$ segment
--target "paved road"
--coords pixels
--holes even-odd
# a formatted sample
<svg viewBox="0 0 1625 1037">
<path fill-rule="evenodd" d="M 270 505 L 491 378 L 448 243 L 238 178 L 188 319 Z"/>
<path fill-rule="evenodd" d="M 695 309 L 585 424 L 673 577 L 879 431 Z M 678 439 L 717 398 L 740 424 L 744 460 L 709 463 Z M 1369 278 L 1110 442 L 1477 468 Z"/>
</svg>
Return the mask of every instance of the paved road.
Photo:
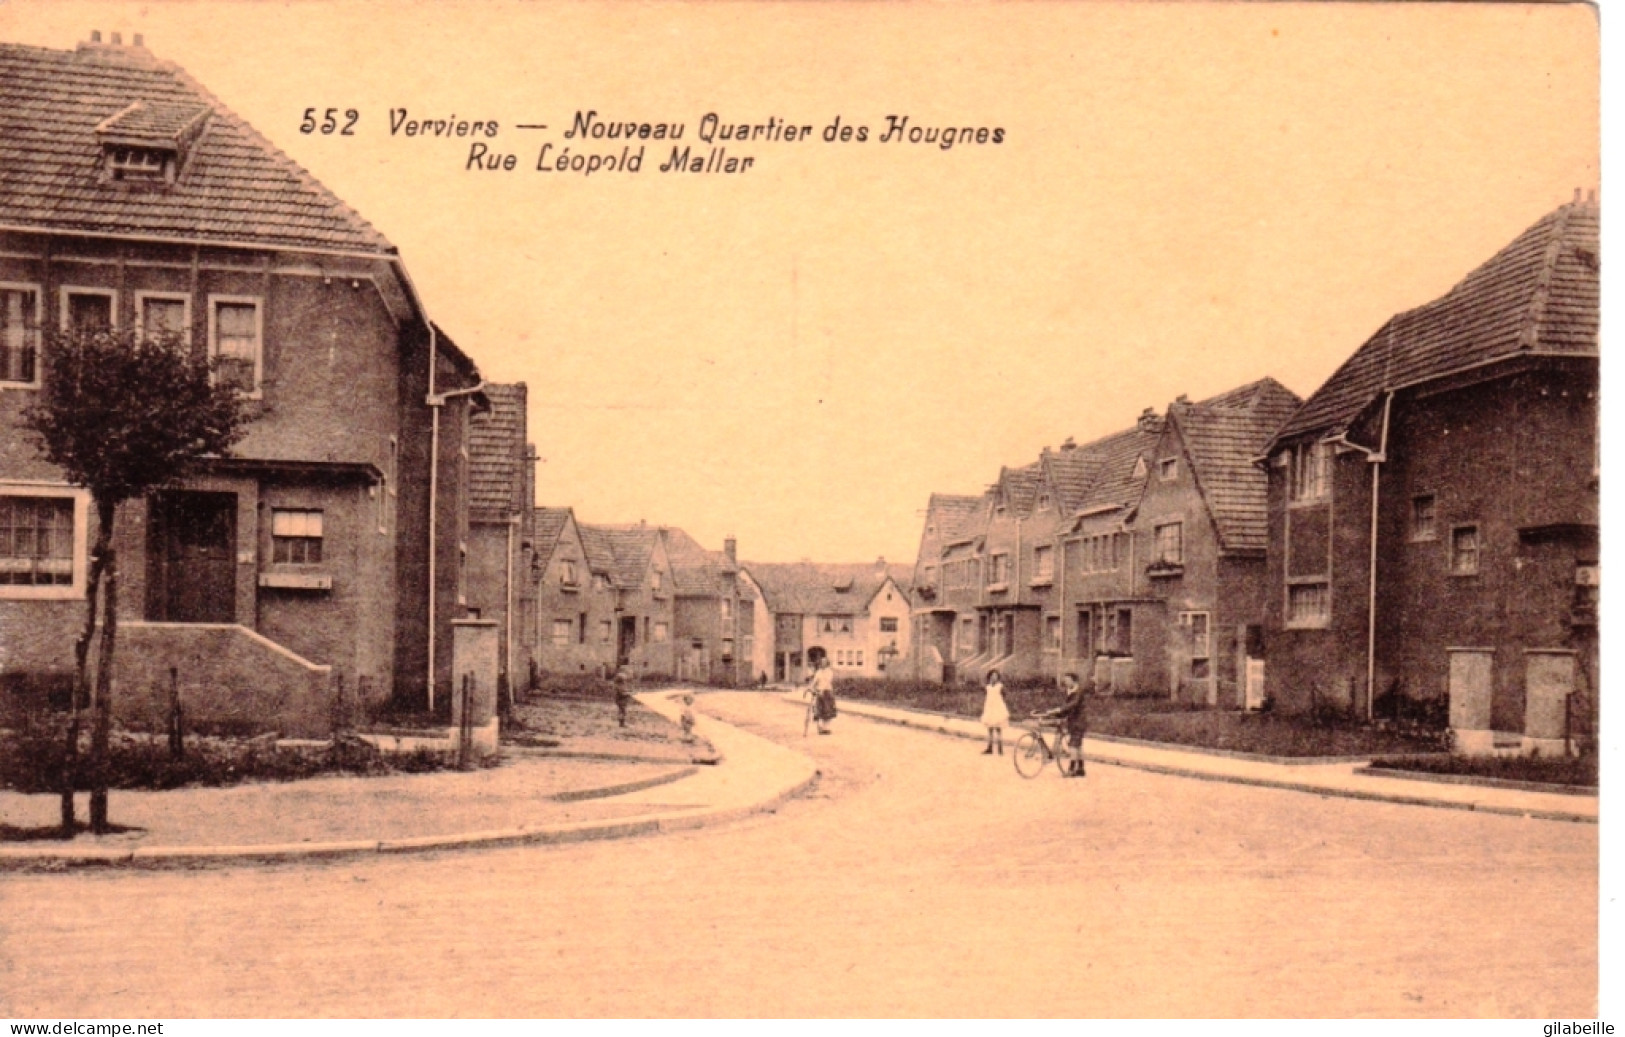
<svg viewBox="0 0 1625 1037">
<path fill-rule="evenodd" d="M 777 701 L 745 694 L 705 696 L 705 711 L 815 754 L 826 775 L 814 794 L 771 815 L 704 831 L 625 841 L 256 869 L 0 876 L 0 1015 L 49 1017 L 306 1016 L 983 1016 L 1461 1016 L 1586 1017 L 1596 1012 L 1597 827 L 1310 796 L 1095 766 L 1086 782 L 1017 778 L 1007 758 L 985 758 L 968 742 L 843 717 L 833 737 L 802 739 L 800 714 Z"/>
</svg>

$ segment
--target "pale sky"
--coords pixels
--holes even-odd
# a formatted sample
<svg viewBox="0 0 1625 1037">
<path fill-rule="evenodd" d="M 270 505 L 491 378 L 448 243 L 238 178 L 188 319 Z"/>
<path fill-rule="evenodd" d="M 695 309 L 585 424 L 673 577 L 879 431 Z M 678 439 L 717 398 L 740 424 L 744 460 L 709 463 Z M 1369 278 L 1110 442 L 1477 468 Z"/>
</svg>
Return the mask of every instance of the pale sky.
<svg viewBox="0 0 1625 1037">
<path fill-rule="evenodd" d="M 573 506 L 584 521 L 677 524 L 711 548 L 733 534 L 750 560 L 912 560 L 930 492 L 978 493 L 999 471 L 1071 436 L 1082 442 L 1129 425 L 1143 407 L 1212 394 L 1268 374 L 1307 396 L 1392 313 L 1433 299 L 1550 209 L 1599 184 L 1597 15 L 1581 5 L 918 3 L 85 3 L 0 1 L 0 39 L 68 49 L 94 29 L 143 34 L 155 55 L 177 62 L 396 243 L 430 313 L 494 380 L 528 382 L 541 504 Z M 561 136 L 578 110 L 609 119 L 682 123 L 691 146 L 707 112 L 727 122 L 812 124 L 813 140 L 727 145 L 755 163 L 742 175 L 659 173 L 671 146 L 650 140 L 639 174 L 536 172 L 541 144 L 580 147 Z M 390 108 L 421 118 L 498 119 L 492 151 L 517 155 L 514 172 L 464 170 L 469 140 L 390 136 Z M 915 125 L 1002 128 L 1003 144 L 937 146 L 877 140 L 891 114 Z M 359 110 L 353 137 L 299 133 L 306 107 Z M 835 117 L 870 129 L 868 142 L 823 143 L 820 132 Z"/>
</svg>

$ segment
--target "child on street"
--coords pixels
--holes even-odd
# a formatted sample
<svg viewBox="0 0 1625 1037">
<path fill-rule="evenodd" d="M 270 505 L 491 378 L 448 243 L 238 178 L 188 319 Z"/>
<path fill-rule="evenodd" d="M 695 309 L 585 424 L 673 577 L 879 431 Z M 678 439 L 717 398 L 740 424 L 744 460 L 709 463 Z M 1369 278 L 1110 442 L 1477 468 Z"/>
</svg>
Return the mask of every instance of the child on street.
<svg viewBox="0 0 1625 1037">
<path fill-rule="evenodd" d="M 980 717 L 981 722 L 987 729 L 988 743 L 982 754 L 989 755 L 994 753 L 997 745 L 997 753 L 1002 755 L 1002 729 L 1009 722 L 1010 714 L 1004 697 L 1002 681 L 998 669 L 988 670 L 986 677 L 984 705 Z"/>
</svg>

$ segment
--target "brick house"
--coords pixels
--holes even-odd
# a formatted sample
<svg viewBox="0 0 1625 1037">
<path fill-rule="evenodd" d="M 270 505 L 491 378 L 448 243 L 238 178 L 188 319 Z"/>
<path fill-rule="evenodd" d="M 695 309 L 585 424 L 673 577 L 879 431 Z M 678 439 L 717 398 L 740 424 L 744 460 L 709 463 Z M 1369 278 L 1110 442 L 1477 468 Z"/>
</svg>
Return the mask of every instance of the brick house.
<svg viewBox="0 0 1625 1037">
<path fill-rule="evenodd" d="M 675 632 L 675 596 L 671 566 L 663 530 L 641 522 L 635 525 L 581 525 L 584 549 L 606 566 L 614 596 L 615 665 L 629 665 L 637 676 L 672 676 L 676 673 Z"/>
<path fill-rule="evenodd" d="M 811 654 L 820 649 L 827 655 L 837 676 L 870 677 L 906 675 L 911 651 L 909 567 L 891 565 L 880 559 L 870 564 L 746 563 L 745 567 L 761 591 L 771 618 L 773 681 L 794 682 L 806 677 Z"/>
<path fill-rule="evenodd" d="M 663 530 L 673 570 L 676 678 L 728 686 L 748 684 L 756 677 L 751 664 L 755 655 L 755 598 L 748 584 L 741 579 L 735 539 L 727 538 L 722 552 L 706 550 L 679 528 Z"/>
<path fill-rule="evenodd" d="M 0 43 L 0 674 L 72 669 L 72 644 L 80 627 L 92 520 L 85 495 L 39 458 L 19 428 L 21 412 L 50 387 L 43 378 L 44 329 L 97 324 L 177 331 L 221 362 L 221 374 L 241 389 L 251 419 L 241 445 L 182 487 L 122 507 L 115 538 L 120 564 L 119 708 L 126 719 L 145 719 L 169 666 L 177 664 L 192 718 L 272 725 L 294 734 L 326 731 L 332 679 L 340 674 L 372 704 L 390 695 L 422 706 L 431 688 L 451 684 L 451 621 L 459 614 L 467 500 L 466 438 L 470 413 L 485 406 L 477 367 L 427 317 L 395 250 L 380 234 L 179 69 L 115 38 L 65 52 Z"/>
<path fill-rule="evenodd" d="M 534 606 L 537 581 L 527 578 L 534 551 L 534 447 L 527 442 L 527 386 L 523 383 L 484 385 L 484 393 L 491 407 L 471 419 L 469 433 L 469 529 L 466 547 L 465 602 L 471 614 L 498 622 L 498 675 L 503 689 L 510 692 L 515 681 L 527 684 L 536 641 Z"/>
<path fill-rule="evenodd" d="M 527 582 L 532 586 L 536 605 L 526 625 L 534 631 L 534 669 L 537 673 L 612 673 L 617 664 L 616 645 L 618 611 L 613 550 L 606 540 L 600 540 L 589 527 L 581 527 L 570 508 L 534 508 L 533 513 L 534 561 Z"/>
<path fill-rule="evenodd" d="M 1390 319 L 1286 422 L 1264 451 L 1270 497 L 1266 653 L 1268 693 L 1281 708 L 1303 712 L 1319 703 L 1370 715 L 1407 701 L 1446 705 L 1463 749 L 1487 752 L 1500 743 L 1547 750 L 1563 746 L 1566 694 L 1577 691 L 1581 723 L 1595 717 L 1597 680 L 1599 250 L 1597 206 L 1577 200 L 1546 215 L 1440 298 Z"/>
<path fill-rule="evenodd" d="M 996 668 L 1007 679 L 1052 677 L 1071 670 L 1100 689 L 1159 691 L 1209 705 L 1236 703 L 1235 637 L 1240 626 L 1261 626 L 1265 487 L 1250 461 L 1299 400 L 1269 378 L 1194 404 L 1181 398 L 1170 405 L 1166 419 L 1148 408 L 1132 427 L 1080 447 L 1070 439 L 1026 466 L 1002 469 L 998 480 L 980 497 L 934 494 L 928 506 L 916 571 L 914 672 L 927 679 L 976 682 Z"/>
<path fill-rule="evenodd" d="M 1172 697 L 1196 704 L 1245 707 L 1244 680 L 1248 647 L 1256 658 L 1264 612 L 1267 482 L 1254 460 L 1275 432 L 1303 401 L 1272 379 L 1267 378 L 1198 404 L 1181 398 L 1170 404 L 1132 524 L 1148 550 L 1141 560 L 1148 594 L 1162 602 L 1165 672 Z"/>
</svg>

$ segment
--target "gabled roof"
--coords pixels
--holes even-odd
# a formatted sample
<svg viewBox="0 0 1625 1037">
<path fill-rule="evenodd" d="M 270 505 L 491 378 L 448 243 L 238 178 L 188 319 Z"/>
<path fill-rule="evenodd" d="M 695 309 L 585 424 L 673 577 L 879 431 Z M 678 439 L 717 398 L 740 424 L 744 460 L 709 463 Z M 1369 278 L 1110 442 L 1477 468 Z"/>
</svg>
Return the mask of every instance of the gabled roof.
<svg viewBox="0 0 1625 1037">
<path fill-rule="evenodd" d="M 501 521 L 513 514 L 519 514 L 529 503 L 525 499 L 526 384 L 485 384 L 484 391 L 491 408 L 472 417 L 469 429 L 469 490 L 470 518 L 475 521 Z"/>
<path fill-rule="evenodd" d="M 1018 468 L 1001 467 L 998 489 L 999 497 L 1015 516 L 1025 517 L 1031 513 L 1043 480 L 1041 460 Z"/>
<path fill-rule="evenodd" d="M 814 615 L 858 614 L 867 611 L 871 601 L 889 578 L 906 597 L 909 591 L 910 572 L 908 566 L 888 564 L 880 560 L 872 563 L 840 564 L 810 563 L 743 563 L 762 590 L 769 609 L 775 613 Z"/>
<path fill-rule="evenodd" d="M 1082 511 L 1108 506 L 1126 506 L 1139 498 L 1147 474 L 1138 468 L 1137 462 L 1152 451 L 1161 433 L 1161 421 L 1147 421 L 1080 447 L 1076 450 L 1096 466 L 1094 475 L 1079 497 L 1073 510 Z"/>
<path fill-rule="evenodd" d="M 1079 509 L 1091 486 L 1098 477 L 1104 459 L 1088 451 L 1080 451 L 1069 442 L 1057 451 L 1046 451 L 1041 458 L 1045 477 L 1059 509 L 1066 513 L 1072 513 Z"/>
<path fill-rule="evenodd" d="M 1267 474 L 1252 462 L 1280 426 L 1301 403 L 1298 397 L 1270 377 L 1196 404 L 1178 401 L 1169 406 L 1168 419 L 1185 445 L 1195 479 L 1213 518 L 1222 549 L 1230 550 L 1263 550 L 1267 539 Z"/>
<path fill-rule="evenodd" d="M 71 52 L 12 44 L 0 44 L 0 226 L 288 248 L 308 248 L 393 256 L 394 249 L 379 232 L 172 63 L 160 62 L 142 47 L 86 44 Z M 105 142 L 154 144 L 184 136 L 204 109 L 208 113 L 174 184 L 134 186 L 105 179 L 100 173 Z"/>
<path fill-rule="evenodd" d="M 617 564 L 615 551 L 609 531 L 593 526 L 578 523 L 577 527 L 589 569 L 592 573 L 605 576 L 613 582 L 617 571 Z"/>
<path fill-rule="evenodd" d="M 533 511 L 533 548 L 537 557 L 546 558 L 551 555 L 558 540 L 568 525 L 573 516 L 572 508 L 535 507 Z M 582 548 L 586 553 L 585 543 Z"/>
<path fill-rule="evenodd" d="M 657 547 L 662 539 L 661 528 L 641 525 L 581 525 L 584 544 L 591 565 L 593 551 L 607 547 L 610 556 L 608 574 L 616 588 L 631 590 L 641 587 Z M 590 536 L 598 542 L 592 547 L 588 547 L 589 530 L 594 531 Z"/>
<path fill-rule="evenodd" d="M 1286 421 L 1271 443 L 1308 433 L 1340 435 L 1384 392 L 1439 377 L 1464 368 L 1533 351 L 1597 356 L 1599 309 L 1599 209 L 1595 204 L 1576 201 L 1547 214 L 1439 299 L 1393 317 L 1361 347 Z"/>
<path fill-rule="evenodd" d="M 733 592 L 733 576 L 738 566 L 730 565 L 724 553 L 706 549 L 681 529 L 674 527 L 665 527 L 667 556 L 672 568 L 674 591 L 680 597 L 713 597 Z"/>
<path fill-rule="evenodd" d="M 929 499 L 927 514 L 927 526 L 936 525 L 936 534 L 943 542 L 951 542 L 978 529 L 984 510 L 984 496 L 955 495 L 932 493 Z"/>
</svg>

